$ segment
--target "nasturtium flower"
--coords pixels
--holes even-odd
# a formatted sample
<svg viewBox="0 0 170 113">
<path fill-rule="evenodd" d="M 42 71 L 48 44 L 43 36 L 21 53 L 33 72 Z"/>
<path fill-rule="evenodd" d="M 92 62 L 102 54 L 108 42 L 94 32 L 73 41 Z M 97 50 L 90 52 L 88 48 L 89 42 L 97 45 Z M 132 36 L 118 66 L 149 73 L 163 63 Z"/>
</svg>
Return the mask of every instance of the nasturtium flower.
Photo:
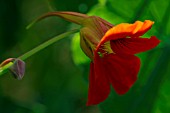
<svg viewBox="0 0 170 113">
<path fill-rule="evenodd" d="M 82 26 L 80 30 L 80 44 L 83 51 L 91 60 L 90 67 L 89 81 L 89 85 L 88 98 L 87 105 L 93 105 L 98 104 L 103 101 L 107 98 L 110 92 L 110 86 L 112 86 L 116 92 L 116 93 L 120 95 L 124 94 L 129 91 L 129 90 L 135 82 L 137 80 L 137 76 L 141 65 L 140 60 L 135 54 L 149 50 L 157 46 L 161 42 L 154 36 L 149 37 L 151 38 L 146 38 L 140 37 L 144 34 L 151 28 L 154 22 L 147 20 L 143 21 L 145 22 L 137 21 L 132 24 L 126 23 L 122 23 L 114 26 L 105 20 L 99 17 L 95 16 L 90 16 L 74 12 L 51 12 L 46 14 L 38 19 L 39 20 L 49 16 L 59 16 L 67 20 Z"/>
</svg>

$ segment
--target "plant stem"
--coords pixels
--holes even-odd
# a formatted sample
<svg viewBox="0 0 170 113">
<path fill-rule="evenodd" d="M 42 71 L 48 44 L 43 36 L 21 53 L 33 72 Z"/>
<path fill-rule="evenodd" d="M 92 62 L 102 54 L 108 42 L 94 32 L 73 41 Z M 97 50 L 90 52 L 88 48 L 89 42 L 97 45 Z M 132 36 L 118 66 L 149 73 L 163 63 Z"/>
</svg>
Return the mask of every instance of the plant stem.
<svg viewBox="0 0 170 113">
<path fill-rule="evenodd" d="M 59 35 L 45 42 L 34 48 L 26 53 L 19 57 L 18 58 L 22 60 L 24 60 L 33 55 L 41 50 L 54 43 L 70 35 L 79 31 L 78 29 L 70 31 L 69 31 Z"/>
<path fill-rule="evenodd" d="M 2 67 L 0 67 L 0 76 L 7 72 L 9 68 L 13 65 L 13 62 L 9 62 L 9 63 Z"/>
<path fill-rule="evenodd" d="M 18 58 L 18 59 L 25 60 L 36 53 L 50 45 L 68 36 L 79 31 L 78 29 L 70 31 L 69 31 L 55 37 L 45 42 L 34 48 L 26 53 L 19 57 Z M 0 65 L 0 76 L 7 72 L 9 69 L 13 64 L 13 62 L 10 62 L 8 63 L 3 66 Z"/>
</svg>

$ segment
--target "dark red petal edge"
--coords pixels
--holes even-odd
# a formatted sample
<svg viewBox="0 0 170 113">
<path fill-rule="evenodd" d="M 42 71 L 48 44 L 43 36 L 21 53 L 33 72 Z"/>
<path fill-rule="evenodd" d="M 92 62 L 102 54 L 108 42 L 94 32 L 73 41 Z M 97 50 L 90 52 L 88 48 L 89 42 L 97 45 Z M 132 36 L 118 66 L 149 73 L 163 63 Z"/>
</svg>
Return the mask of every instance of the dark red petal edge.
<svg viewBox="0 0 170 113">
<path fill-rule="evenodd" d="M 108 71 L 104 68 L 103 67 L 103 63 L 102 59 L 98 59 L 97 57 L 94 61 L 94 63 L 91 63 L 90 68 L 89 84 L 88 99 L 87 106 L 92 105 L 98 104 L 103 101 L 107 98 L 110 92 L 110 86 L 106 71 Z"/>
<path fill-rule="evenodd" d="M 129 90 L 135 82 L 137 80 L 137 76 L 140 68 L 140 59 L 137 57 L 133 55 L 120 55 L 110 54 L 104 58 L 105 60 L 105 62 L 104 67 L 107 68 L 109 79 L 110 82 L 117 93 L 121 95 L 124 94 L 129 91 Z"/>
<path fill-rule="evenodd" d="M 160 42 L 160 40 L 159 40 L 154 36 L 150 37 L 152 38 L 124 38 L 116 40 L 114 40 L 110 41 L 111 47 L 114 52 L 118 54 L 135 54 L 149 50 L 157 46 Z"/>
</svg>

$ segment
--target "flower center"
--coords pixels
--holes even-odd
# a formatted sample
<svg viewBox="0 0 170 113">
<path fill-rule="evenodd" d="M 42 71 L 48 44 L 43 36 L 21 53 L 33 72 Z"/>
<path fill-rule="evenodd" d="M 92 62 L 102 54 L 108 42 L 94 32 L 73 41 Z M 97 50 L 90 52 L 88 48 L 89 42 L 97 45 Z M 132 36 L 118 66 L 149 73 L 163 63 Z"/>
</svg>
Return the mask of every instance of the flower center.
<svg viewBox="0 0 170 113">
<path fill-rule="evenodd" d="M 115 54 L 111 48 L 110 41 L 107 41 L 109 42 L 105 42 L 103 45 L 102 44 L 98 50 L 97 54 L 102 58 L 106 55 L 111 54 L 111 53 Z"/>
</svg>

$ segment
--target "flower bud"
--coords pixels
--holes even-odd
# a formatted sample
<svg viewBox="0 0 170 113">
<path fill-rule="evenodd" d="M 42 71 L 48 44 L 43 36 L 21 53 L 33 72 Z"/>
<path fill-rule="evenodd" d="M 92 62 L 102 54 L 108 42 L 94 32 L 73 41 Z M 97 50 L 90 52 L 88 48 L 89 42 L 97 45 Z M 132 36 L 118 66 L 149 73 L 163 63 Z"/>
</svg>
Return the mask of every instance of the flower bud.
<svg viewBox="0 0 170 113">
<path fill-rule="evenodd" d="M 94 52 L 97 46 L 102 38 L 109 29 L 113 27 L 113 25 L 101 18 L 97 16 L 90 16 L 83 14 L 75 12 L 50 12 L 40 17 L 35 21 L 31 24 L 30 25 L 34 24 L 34 23 L 43 19 L 47 17 L 53 16 L 57 16 L 62 18 L 66 20 L 82 26 L 82 28 L 80 30 L 80 45 L 84 53 L 93 61 L 94 56 Z"/>
<path fill-rule="evenodd" d="M 9 68 L 10 70 L 13 74 L 16 79 L 21 80 L 23 78 L 25 71 L 25 62 L 19 59 L 15 59 L 13 63 L 15 63 Z"/>
</svg>

